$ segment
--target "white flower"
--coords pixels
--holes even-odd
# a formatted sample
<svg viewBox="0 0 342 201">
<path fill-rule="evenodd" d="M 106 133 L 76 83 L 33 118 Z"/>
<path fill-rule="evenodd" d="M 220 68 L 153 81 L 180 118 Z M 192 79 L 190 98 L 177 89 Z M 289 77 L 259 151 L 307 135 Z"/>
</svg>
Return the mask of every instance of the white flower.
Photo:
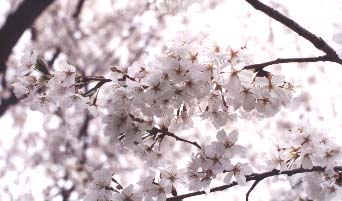
<svg viewBox="0 0 342 201">
<path fill-rule="evenodd" d="M 121 193 L 118 193 L 114 194 L 113 199 L 113 200 L 118 201 L 142 201 L 143 197 L 143 196 L 142 192 L 137 192 L 133 191 L 133 185 L 131 185 L 123 189 Z"/>
<path fill-rule="evenodd" d="M 156 187 L 154 183 L 154 178 L 153 176 L 149 176 L 141 180 L 137 183 L 141 188 L 142 191 L 144 195 L 144 200 L 147 201 L 153 201 L 153 197 L 157 196 L 156 195 L 155 193 L 156 191 Z"/>
<path fill-rule="evenodd" d="M 172 166 L 160 171 L 161 172 L 161 178 L 167 182 L 168 182 L 173 185 L 178 184 L 183 184 L 186 182 L 183 180 L 184 172 L 182 170 L 178 170 L 176 166 Z"/>
<path fill-rule="evenodd" d="M 245 185 L 246 183 L 246 177 L 244 176 L 252 174 L 252 169 L 246 164 L 237 163 L 235 166 L 231 166 L 224 168 L 230 173 L 227 173 L 224 179 L 224 183 L 229 184 L 233 175 L 236 179 L 237 183 L 240 185 Z"/>
<path fill-rule="evenodd" d="M 78 94 L 67 94 L 69 95 L 65 95 L 62 99 L 59 100 L 60 107 L 63 108 L 68 108 L 74 106 L 76 111 L 80 111 L 84 110 L 87 106 L 86 107 L 87 100 L 88 99 Z"/>
<path fill-rule="evenodd" d="M 159 201 L 165 201 L 166 199 L 166 195 L 171 193 L 172 189 L 172 185 L 170 185 L 170 183 L 164 180 L 162 180 L 155 186 L 154 191 L 154 197 L 156 197 L 156 200 Z"/>
<path fill-rule="evenodd" d="M 104 116 L 102 119 L 102 122 L 106 124 L 105 131 L 104 129 L 104 133 L 106 136 L 110 136 L 113 141 L 114 139 L 114 142 L 119 142 L 119 136 L 121 135 L 130 127 L 131 123 L 131 119 L 125 111 L 122 111 L 122 112 L 111 115 Z"/>
<path fill-rule="evenodd" d="M 242 83 L 251 83 L 252 81 L 253 76 L 253 72 L 249 70 L 238 70 L 233 67 L 232 66 L 230 72 L 222 72 L 220 83 L 228 92 L 228 94 L 235 97 L 235 96 L 239 95 L 240 91 L 241 91 Z"/>
<path fill-rule="evenodd" d="M 30 109 L 34 111 L 39 111 L 43 113 L 47 113 L 53 109 L 54 105 L 52 102 L 52 99 L 48 97 L 45 95 L 41 95 L 38 97 L 33 99 L 33 100 L 30 104 Z"/>
<path fill-rule="evenodd" d="M 13 84 L 14 90 L 14 94 L 17 96 L 15 97 L 21 98 L 30 94 L 31 94 L 36 91 L 38 83 L 37 80 L 37 78 L 33 76 L 24 76 L 26 77 L 18 78 L 18 81 Z"/>
<path fill-rule="evenodd" d="M 313 167 L 313 163 L 311 158 L 312 158 L 313 153 L 309 149 L 305 149 L 305 152 L 302 150 L 301 154 L 299 158 L 299 161 L 302 167 L 302 168 L 307 169 L 311 169 Z"/>
<path fill-rule="evenodd" d="M 224 126 L 229 122 L 227 121 L 233 121 L 236 119 L 237 115 L 233 113 L 229 113 L 224 111 L 218 111 L 214 109 L 208 109 L 210 110 L 206 111 L 202 114 L 202 118 L 205 119 L 209 119 L 213 124 L 216 128 L 220 128 Z"/>
<path fill-rule="evenodd" d="M 99 189 L 101 190 L 90 190 L 86 195 L 84 198 L 84 201 L 107 201 L 112 200 L 113 196 L 113 195 L 112 191 L 104 189 Z"/>
<path fill-rule="evenodd" d="M 207 158 L 209 163 L 207 164 L 206 168 L 209 169 L 215 174 L 221 173 L 227 166 L 231 166 L 230 160 L 224 156 L 225 150 L 224 146 L 219 142 L 213 142 L 211 145 L 206 147 L 204 152 L 206 157 Z"/>
<path fill-rule="evenodd" d="M 58 80 L 62 86 L 66 87 L 70 87 L 74 85 L 75 84 L 76 74 L 76 69 L 74 66 L 70 65 L 64 60 L 60 60 L 58 63 L 58 67 L 59 67 L 55 74 L 56 80 Z"/>
<path fill-rule="evenodd" d="M 257 93 L 257 97 L 256 110 L 263 115 L 267 117 L 270 117 L 275 115 L 280 109 L 281 101 L 277 98 L 271 97 L 269 92 L 268 92 L 264 89 L 260 89 L 258 95 Z"/>
<path fill-rule="evenodd" d="M 234 144 L 237 142 L 239 133 L 238 132 L 237 130 L 234 130 L 227 135 L 225 131 L 222 129 L 217 133 L 216 137 L 219 143 L 220 143 L 224 146 L 225 150 L 225 156 L 229 157 L 229 158 L 234 156 L 234 154 L 238 153 L 242 153 L 246 150 L 245 149 L 243 146 Z"/>
<path fill-rule="evenodd" d="M 276 145 L 269 151 L 270 157 L 271 158 L 266 160 L 267 168 L 269 170 L 278 169 L 282 170 L 286 170 L 287 169 L 287 165 L 286 160 L 287 162 L 287 157 L 285 152 L 286 148 L 281 147 L 278 145 Z"/>
<path fill-rule="evenodd" d="M 193 191 L 197 191 L 203 188 L 208 188 L 211 182 L 211 180 L 216 176 L 211 172 L 213 171 L 209 170 L 198 172 L 199 166 L 200 165 L 198 160 L 195 159 L 197 158 L 193 158 L 193 159 L 189 164 L 186 173 L 186 175 L 189 181 L 189 190 Z"/>
<path fill-rule="evenodd" d="M 230 148 L 237 142 L 239 133 L 238 132 L 237 130 L 232 130 L 234 131 L 230 132 L 228 136 L 227 136 L 226 132 L 222 129 L 217 133 L 216 137 L 219 142 L 223 144 L 226 149 L 229 148 Z"/>
<path fill-rule="evenodd" d="M 237 109 L 241 107 L 242 106 L 244 110 L 244 111 L 249 112 L 256 108 L 256 96 L 254 90 L 254 88 L 249 84 L 243 84 L 240 91 L 239 95 L 236 96 L 233 101 L 234 105 L 234 108 Z"/>
<path fill-rule="evenodd" d="M 149 146 L 142 144 L 138 144 L 138 145 L 134 147 L 134 151 L 138 154 L 137 155 L 141 157 L 141 159 L 145 161 L 146 163 L 146 165 L 153 167 L 157 167 L 164 163 L 165 161 L 164 156 L 161 152 L 157 150 L 155 151 Z"/>
<path fill-rule="evenodd" d="M 94 180 L 93 183 L 93 187 L 98 190 L 100 190 L 110 186 L 112 179 L 113 172 L 108 169 L 102 169 L 95 171 L 92 175 Z"/>
<path fill-rule="evenodd" d="M 342 156 L 340 147 L 336 145 L 331 145 L 330 147 L 324 150 L 321 150 L 318 154 L 314 156 L 314 160 L 315 164 L 319 165 L 323 167 L 326 167 L 326 171 L 328 171 L 332 170 L 336 163 L 338 161 L 342 159 Z"/>
<path fill-rule="evenodd" d="M 68 87 L 64 85 L 62 85 L 61 80 L 60 82 L 56 76 L 49 80 L 46 86 L 47 88 L 47 95 L 52 98 L 53 97 L 52 101 L 56 103 L 63 100 L 67 95 L 72 94 L 75 92 L 75 88 L 73 87 Z"/>
<path fill-rule="evenodd" d="M 148 103 L 153 103 L 153 101 L 158 100 L 164 99 L 164 98 L 168 99 L 170 97 L 164 97 L 165 93 L 166 95 L 168 94 L 164 92 L 170 92 L 171 87 L 169 81 L 165 81 L 161 79 L 162 74 L 159 73 L 161 72 L 157 72 L 151 75 L 146 78 L 146 86 L 148 86 L 147 90 L 146 90 L 144 99 L 148 101 Z"/>
<path fill-rule="evenodd" d="M 19 66 L 18 73 L 21 75 L 26 75 L 31 72 L 35 69 L 38 57 L 37 53 L 32 51 L 31 52 L 25 53 L 21 58 L 21 62 L 22 66 L 20 68 Z"/>
</svg>

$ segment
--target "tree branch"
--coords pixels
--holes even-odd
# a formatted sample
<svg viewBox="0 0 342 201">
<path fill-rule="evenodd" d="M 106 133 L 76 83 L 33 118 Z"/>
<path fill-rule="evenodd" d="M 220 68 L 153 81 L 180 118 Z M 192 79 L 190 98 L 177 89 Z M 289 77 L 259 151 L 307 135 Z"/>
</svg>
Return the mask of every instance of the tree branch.
<svg viewBox="0 0 342 201">
<path fill-rule="evenodd" d="M 255 181 L 246 194 L 246 201 L 250 200 L 249 199 L 249 196 L 252 191 L 253 191 L 256 186 L 261 180 L 255 180 Z"/>
<path fill-rule="evenodd" d="M 258 183 L 264 179 L 270 177 L 278 175 L 284 175 L 291 176 L 297 174 L 311 172 L 323 172 L 325 171 L 325 167 L 315 166 L 313 168 L 309 169 L 300 168 L 289 170 L 282 171 L 275 169 L 271 171 L 260 173 L 258 174 L 256 173 L 249 175 L 246 176 L 246 181 L 259 181 Z M 206 191 L 197 191 L 195 192 L 189 193 L 173 197 L 168 198 L 165 200 L 170 201 L 178 201 L 187 198 L 200 195 L 206 194 Z M 233 182 L 229 184 L 216 187 L 210 189 L 209 192 L 213 192 L 222 191 L 234 186 L 238 186 L 238 183 L 234 181 L 235 182 Z M 342 171 L 342 166 L 338 166 L 333 169 L 336 171 Z M 253 190 L 257 183 L 255 182 L 252 186 L 248 193 Z"/>
<path fill-rule="evenodd" d="M 85 0 L 79 0 L 77 4 L 76 8 L 72 16 L 74 19 L 78 20 L 78 18 L 82 10 L 83 6 L 85 2 Z"/>
<path fill-rule="evenodd" d="M 246 69 L 255 69 L 255 71 L 259 71 L 263 69 L 265 67 L 276 64 L 287 63 L 295 63 L 312 62 L 331 61 L 331 59 L 328 55 L 324 55 L 324 56 L 313 57 L 301 58 L 279 58 L 272 61 L 256 64 L 248 65 L 243 68 Z"/>
<path fill-rule="evenodd" d="M 54 2 L 54 0 L 24 0 L 19 6 L 16 11 L 10 14 L 7 18 L 5 23 L 0 31 L 0 42 L 1 46 L 0 57 L 0 73 L 5 73 L 6 69 L 5 64 L 11 53 L 13 48 L 25 30 L 31 26 L 35 20 L 48 6 Z"/>
<path fill-rule="evenodd" d="M 52 57 L 51 60 L 50 60 L 47 62 L 49 67 L 51 68 L 55 62 L 62 50 L 61 47 L 56 47 Z"/>
<path fill-rule="evenodd" d="M 201 146 L 195 141 L 190 141 L 185 139 L 178 136 L 173 133 L 170 132 L 166 129 L 161 129 L 154 127 L 149 131 L 147 131 L 153 135 L 157 135 L 155 134 L 160 133 L 163 135 L 168 136 L 175 138 L 178 142 L 179 141 L 185 142 L 191 144 L 195 146 L 199 149 L 201 149 Z"/>
<path fill-rule="evenodd" d="M 178 141 L 186 142 L 187 143 L 191 144 L 195 146 L 199 149 L 201 149 L 201 147 L 198 143 L 194 141 L 190 141 L 182 138 L 178 136 L 173 133 L 168 132 L 164 134 L 166 134 L 166 135 L 174 138 Z"/>
<path fill-rule="evenodd" d="M 327 44 L 322 38 L 315 35 L 303 27 L 293 20 L 287 17 L 276 10 L 268 6 L 257 0 L 244 0 L 253 6 L 256 9 L 264 13 L 270 17 L 281 23 L 289 28 L 295 32 L 299 35 L 311 42 L 316 48 L 321 50 L 327 54 L 332 56 L 334 55 L 337 59 L 338 57 L 334 49 Z"/>
<path fill-rule="evenodd" d="M 7 68 L 6 63 L 11 53 L 13 48 L 24 32 L 28 28 L 32 25 L 35 20 L 50 4 L 54 2 L 54 0 L 24 0 L 19 6 L 16 11 L 10 14 L 7 18 L 4 25 L 0 28 L 0 42 L 1 46 L 0 57 L 0 73 L 5 75 Z M 4 114 L 9 107 L 18 103 L 18 100 L 13 93 L 7 98 L 2 100 L 1 99 L 0 112 L 0 117 Z M 5 89 L 7 84 L 5 80 L 5 76 L 3 76 L 2 84 Z"/>
<path fill-rule="evenodd" d="M 18 103 L 19 101 L 16 97 L 14 93 L 12 92 L 10 96 L 7 98 L 1 100 L 0 107 L 0 118 L 4 113 L 5 115 L 5 113 L 9 107 Z"/>
<path fill-rule="evenodd" d="M 244 0 L 247 2 L 255 8 L 255 9 L 260 11 L 289 28 L 290 29 L 313 44 L 316 48 L 326 53 L 326 55 L 317 57 L 305 58 L 299 58 L 279 59 L 272 61 L 259 64 L 251 65 L 244 68 L 247 69 L 251 69 L 255 68 L 256 72 L 267 66 L 279 63 L 304 62 L 308 62 L 329 61 L 334 62 L 342 65 L 342 61 L 339 57 L 334 49 L 325 42 L 322 38 L 317 36 L 306 29 L 293 20 L 274 9 L 268 6 L 257 0 Z"/>
</svg>

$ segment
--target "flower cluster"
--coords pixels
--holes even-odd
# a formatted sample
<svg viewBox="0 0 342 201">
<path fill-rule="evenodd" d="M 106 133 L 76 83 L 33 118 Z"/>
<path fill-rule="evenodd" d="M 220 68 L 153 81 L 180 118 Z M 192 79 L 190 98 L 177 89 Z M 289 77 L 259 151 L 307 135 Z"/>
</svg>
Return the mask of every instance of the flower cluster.
<svg viewBox="0 0 342 201">
<path fill-rule="evenodd" d="M 133 144 L 140 144 L 142 135 L 154 128 L 172 132 L 193 128 L 193 119 L 198 116 L 203 120 L 208 120 L 218 129 L 236 120 L 238 115 L 248 113 L 252 116 L 263 117 L 271 117 L 279 111 L 282 105 L 288 104 L 292 96 L 293 86 L 281 76 L 273 75 L 266 71 L 255 71 L 243 68 L 251 63 L 245 48 L 235 50 L 231 48 L 224 50 L 220 46 L 204 47 L 189 40 L 183 40 L 169 47 L 165 55 L 150 63 L 136 63 L 129 68 L 111 67 L 113 84 L 112 91 L 108 93 L 108 112 L 103 119 L 103 123 L 106 124 L 105 135 L 110 136 L 113 141 L 122 142 L 129 147 Z M 149 132 L 152 137 L 157 137 Z"/>
<path fill-rule="evenodd" d="M 43 60 L 38 57 L 36 53 L 32 52 L 27 54 L 22 57 L 21 62 L 22 66 L 18 68 L 18 75 L 17 80 L 13 85 L 15 95 L 24 102 L 30 105 L 30 108 L 35 111 L 39 111 L 45 113 L 52 112 L 58 107 L 65 109 L 69 108 L 73 106 L 79 111 L 87 108 L 92 111 L 91 105 L 95 105 L 91 101 L 91 96 L 100 88 L 96 86 L 90 90 L 85 92 L 81 90 L 87 83 L 98 81 L 103 83 L 103 78 L 90 76 L 91 77 L 81 76 L 77 75 L 75 67 L 62 60 L 57 63 L 55 71 L 50 70 L 47 64 Z"/>
<path fill-rule="evenodd" d="M 187 174 L 189 179 L 189 190 L 199 190 L 203 188 L 207 188 L 212 180 L 216 178 L 216 175 L 225 172 L 226 175 L 223 182 L 229 184 L 231 181 L 233 175 L 236 179 L 236 180 L 240 185 L 244 185 L 246 183 L 246 179 L 245 175 L 248 175 L 252 173 L 251 168 L 246 164 L 239 163 L 239 162 L 234 165 L 231 162 L 231 160 L 236 153 L 240 153 L 246 150 L 244 147 L 235 144 L 238 139 L 238 132 L 235 130 L 231 132 L 227 135 L 224 130 L 220 130 L 216 135 L 217 141 L 212 142 L 210 145 L 206 146 L 198 153 L 194 155 L 189 165 L 187 170 Z"/>
<path fill-rule="evenodd" d="M 282 145 L 278 145 L 275 153 L 271 160 L 271 167 L 276 169 L 280 168 L 282 170 L 300 168 L 307 169 L 311 169 L 315 167 L 324 167 L 326 171 L 315 173 L 307 173 L 303 178 L 304 186 L 306 190 L 305 192 L 309 192 L 309 199 L 330 200 L 338 191 L 342 192 L 341 183 L 342 175 L 340 171 L 335 169 L 333 169 L 339 165 L 342 158 L 341 148 L 331 139 L 330 139 L 316 129 L 300 128 L 298 129 L 290 130 L 290 134 L 289 143 L 287 142 Z"/>
<path fill-rule="evenodd" d="M 106 169 L 96 171 L 93 175 L 94 179 L 93 183 L 95 187 L 87 196 L 87 200 L 104 200 L 104 198 L 108 200 L 157 200 L 159 201 L 166 200 L 166 196 L 171 195 L 176 195 L 178 187 L 188 187 L 189 189 L 194 191 L 202 189 L 206 189 L 209 187 L 211 180 L 215 179 L 218 174 L 226 174 L 223 182 L 229 184 L 233 176 L 240 185 L 246 184 L 246 175 L 252 174 L 252 169 L 248 164 L 239 162 L 234 165 L 230 162 L 236 153 L 244 152 L 245 148 L 236 144 L 238 137 L 238 132 L 235 130 L 227 134 L 224 130 L 220 130 L 217 134 L 217 141 L 212 142 L 211 144 L 202 148 L 198 153 L 194 154 L 192 159 L 186 169 L 179 169 L 175 166 L 171 166 L 164 168 L 158 168 L 158 173 L 154 175 L 154 171 L 151 175 L 144 178 L 137 183 L 139 187 L 133 192 L 133 184 L 123 189 L 121 185 L 118 185 L 114 188 L 111 187 L 111 180 L 117 183 L 115 179 L 112 179 L 112 174 Z"/>
<path fill-rule="evenodd" d="M 291 134 L 290 136 L 289 143 L 282 143 L 285 145 L 277 145 L 276 153 L 272 160 L 274 165 L 273 167 L 276 168 L 284 169 L 285 167 L 290 168 L 297 168 L 301 167 L 306 169 L 310 169 L 315 166 L 327 167 L 326 168 L 327 173 L 332 170 L 332 168 L 336 166 L 338 161 L 342 159 L 342 155 L 340 147 L 330 139 L 328 138 L 322 133 L 314 129 L 302 128 L 298 128 L 300 129 L 290 130 Z"/>
<path fill-rule="evenodd" d="M 256 72 L 243 68 L 251 62 L 244 48 L 236 50 L 230 48 L 224 51 L 217 45 L 207 48 L 201 46 L 188 40 L 184 40 L 172 45 L 167 51 L 166 55 L 149 64 L 137 63 L 127 69 L 112 67 L 112 79 L 106 79 L 102 77 L 86 76 L 77 76 L 75 68 L 64 61 L 60 61 L 55 72 L 50 72 L 46 64 L 33 53 L 25 55 L 22 59 L 22 65 L 28 70 L 19 72 L 18 81 L 13 85 L 16 96 L 23 99 L 30 104 L 31 109 L 47 112 L 56 106 L 67 108 L 74 105 L 79 109 L 89 108 L 92 112 L 92 106 L 96 104 L 98 91 L 105 82 L 113 82 L 112 91 L 107 94 L 108 104 L 104 106 L 109 111 L 104 116 L 103 121 L 106 125 L 105 134 L 115 141 L 138 144 L 145 132 L 153 127 L 166 128 L 171 131 L 176 131 L 193 127 L 193 117 L 199 117 L 211 121 L 216 128 L 220 128 L 235 120 L 238 114 L 248 112 L 257 116 L 268 117 L 275 115 L 280 109 L 281 105 L 286 105 L 292 97 L 293 86 L 284 80 L 282 76 L 277 76 L 263 70 Z M 93 88 L 85 92 L 80 89 L 91 82 L 98 82 Z M 39 71 L 39 75 L 33 74 L 32 69 Z"/>
<path fill-rule="evenodd" d="M 168 47 L 166 54 L 149 63 L 137 62 L 128 68 L 116 67 L 111 67 L 110 79 L 99 76 L 81 76 L 76 73 L 76 68 L 63 61 L 58 62 L 57 70 L 53 71 L 34 53 L 24 55 L 22 62 L 23 68 L 19 68 L 18 81 L 13 84 L 15 94 L 29 104 L 32 110 L 47 112 L 59 107 L 63 109 L 75 106 L 76 110 L 82 110 L 86 108 L 94 114 L 99 112 L 105 125 L 104 133 L 112 142 L 133 150 L 135 154 L 145 161 L 149 167 L 157 168 L 160 172 L 159 176 L 152 175 L 139 183 L 142 190 L 138 192 L 134 191 L 133 186 L 115 188 L 111 186 L 113 182 L 111 175 L 106 171 L 94 173 L 95 180 L 94 187 L 86 199 L 91 200 L 112 200 L 140 200 L 143 196 L 148 200 L 152 199 L 164 200 L 168 194 L 175 194 L 177 186 L 184 183 L 178 176 L 182 175 L 188 178 L 188 186 L 190 190 L 197 190 L 208 187 L 211 181 L 219 174 L 225 173 L 224 183 L 230 183 L 233 176 L 239 184 L 246 184 L 246 176 L 252 173 L 251 168 L 246 163 L 238 163 L 232 164 L 231 159 L 238 152 L 242 152 L 244 148 L 235 144 L 239 135 L 236 130 L 227 135 L 223 129 L 218 132 L 216 141 L 207 146 L 202 147 L 191 141 L 183 140 L 200 148 L 200 152 L 194 154 L 187 170 L 181 171 L 174 167 L 160 170 L 164 155 L 160 149 L 160 145 L 164 138 L 168 136 L 179 139 L 174 133 L 195 127 L 194 120 L 199 118 L 211 122 L 216 129 L 221 129 L 236 120 L 238 116 L 243 116 L 270 117 L 276 114 L 282 106 L 288 104 L 292 96 L 293 86 L 282 77 L 263 70 L 244 68 L 252 63 L 245 47 L 237 49 L 230 48 L 224 49 L 215 44 L 209 47 L 202 46 L 189 40 L 181 40 Z M 106 96 L 100 111 L 96 109 L 100 107 L 96 104 L 99 90 L 106 83 L 112 83 L 111 88 L 104 88 Z"/>
</svg>

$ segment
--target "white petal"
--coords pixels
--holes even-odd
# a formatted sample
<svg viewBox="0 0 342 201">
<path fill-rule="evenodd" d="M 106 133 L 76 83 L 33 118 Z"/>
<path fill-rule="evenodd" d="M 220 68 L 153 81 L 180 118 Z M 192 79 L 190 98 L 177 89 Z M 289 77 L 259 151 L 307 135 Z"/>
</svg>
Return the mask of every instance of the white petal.
<svg viewBox="0 0 342 201">
<path fill-rule="evenodd" d="M 230 173 L 227 173 L 223 181 L 224 183 L 229 184 L 233 175 L 233 172 L 228 172 Z"/>
<path fill-rule="evenodd" d="M 217 138 L 218 141 L 223 142 L 227 139 L 227 135 L 225 131 L 222 129 L 217 133 L 216 139 Z"/>
<path fill-rule="evenodd" d="M 235 175 L 236 180 L 239 185 L 244 185 L 248 182 L 246 182 L 246 177 L 243 175 L 242 175 L 238 174 L 240 175 Z"/>
</svg>

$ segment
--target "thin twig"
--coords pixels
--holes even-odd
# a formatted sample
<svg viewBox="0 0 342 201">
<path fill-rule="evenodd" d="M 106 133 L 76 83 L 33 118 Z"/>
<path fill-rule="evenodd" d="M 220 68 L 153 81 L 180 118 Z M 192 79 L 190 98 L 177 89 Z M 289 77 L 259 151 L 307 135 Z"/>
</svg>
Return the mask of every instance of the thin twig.
<svg viewBox="0 0 342 201">
<path fill-rule="evenodd" d="M 164 128 L 165 129 L 161 129 L 154 127 L 152 129 L 148 131 L 150 134 L 155 135 L 159 133 L 163 134 L 163 135 L 172 137 L 174 138 L 178 141 L 186 142 L 187 143 L 191 144 L 195 146 L 199 149 L 201 149 L 201 146 L 195 141 L 190 141 L 185 139 L 178 136 L 173 133 L 169 132 L 168 130 Z"/>
<path fill-rule="evenodd" d="M 304 62 L 311 62 L 328 61 L 337 63 L 342 65 L 342 61 L 339 57 L 334 49 L 325 42 L 322 38 L 317 36 L 303 27 L 293 20 L 274 9 L 263 3 L 257 0 L 244 0 L 247 2 L 255 8 L 255 9 L 260 11 L 267 15 L 273 19 L 279 22 L 298 34 L 299 35 L 307 40 L 311 43 L 318 49 L 326 53 L 326 55 L 317 57 L 302 58 L 298 58 L 278 59 L 268 62 L 246 66 L 245 69 L 255 69 L 256 72 L 261 71 L 264 67 L 275 64 L 281 63 Z"/>
<path fill-rule="evenodd" d="M 328 55 L 324 55 L 324 56 L 313 57 L 301 58 L 281 58 L 275 59 L 275 60 L 257 64 L 248 65 L 243 68 L 246 69 L 255 69 L 256 72 L 261 70 L 265 67 L 276 64 L 287 63 L 294 63 L 313 62 L 330 61 L 330 57 Z"/>
<path fill-rule="evenodd" d="M 256 186 L 261 180 L 255 180 L 255 181 L 246 194 L 246 201 L 250 200 L 249 199 L 249 196 L 252 191 L 253 191 Z"/>
<path fill-rule="evenodd" d="M 201 147 L 198 143 L 194 141 L 190 141 L 182 138 L 178 136 L 173 133 L 168 132 L 164 134 L 166 134 L 166 135 L 174 138 L 178 141 L 180 141 L 184 142 L 189 143 L 195 146 L 199 149 L 201 149 Z"/>
</svg>

